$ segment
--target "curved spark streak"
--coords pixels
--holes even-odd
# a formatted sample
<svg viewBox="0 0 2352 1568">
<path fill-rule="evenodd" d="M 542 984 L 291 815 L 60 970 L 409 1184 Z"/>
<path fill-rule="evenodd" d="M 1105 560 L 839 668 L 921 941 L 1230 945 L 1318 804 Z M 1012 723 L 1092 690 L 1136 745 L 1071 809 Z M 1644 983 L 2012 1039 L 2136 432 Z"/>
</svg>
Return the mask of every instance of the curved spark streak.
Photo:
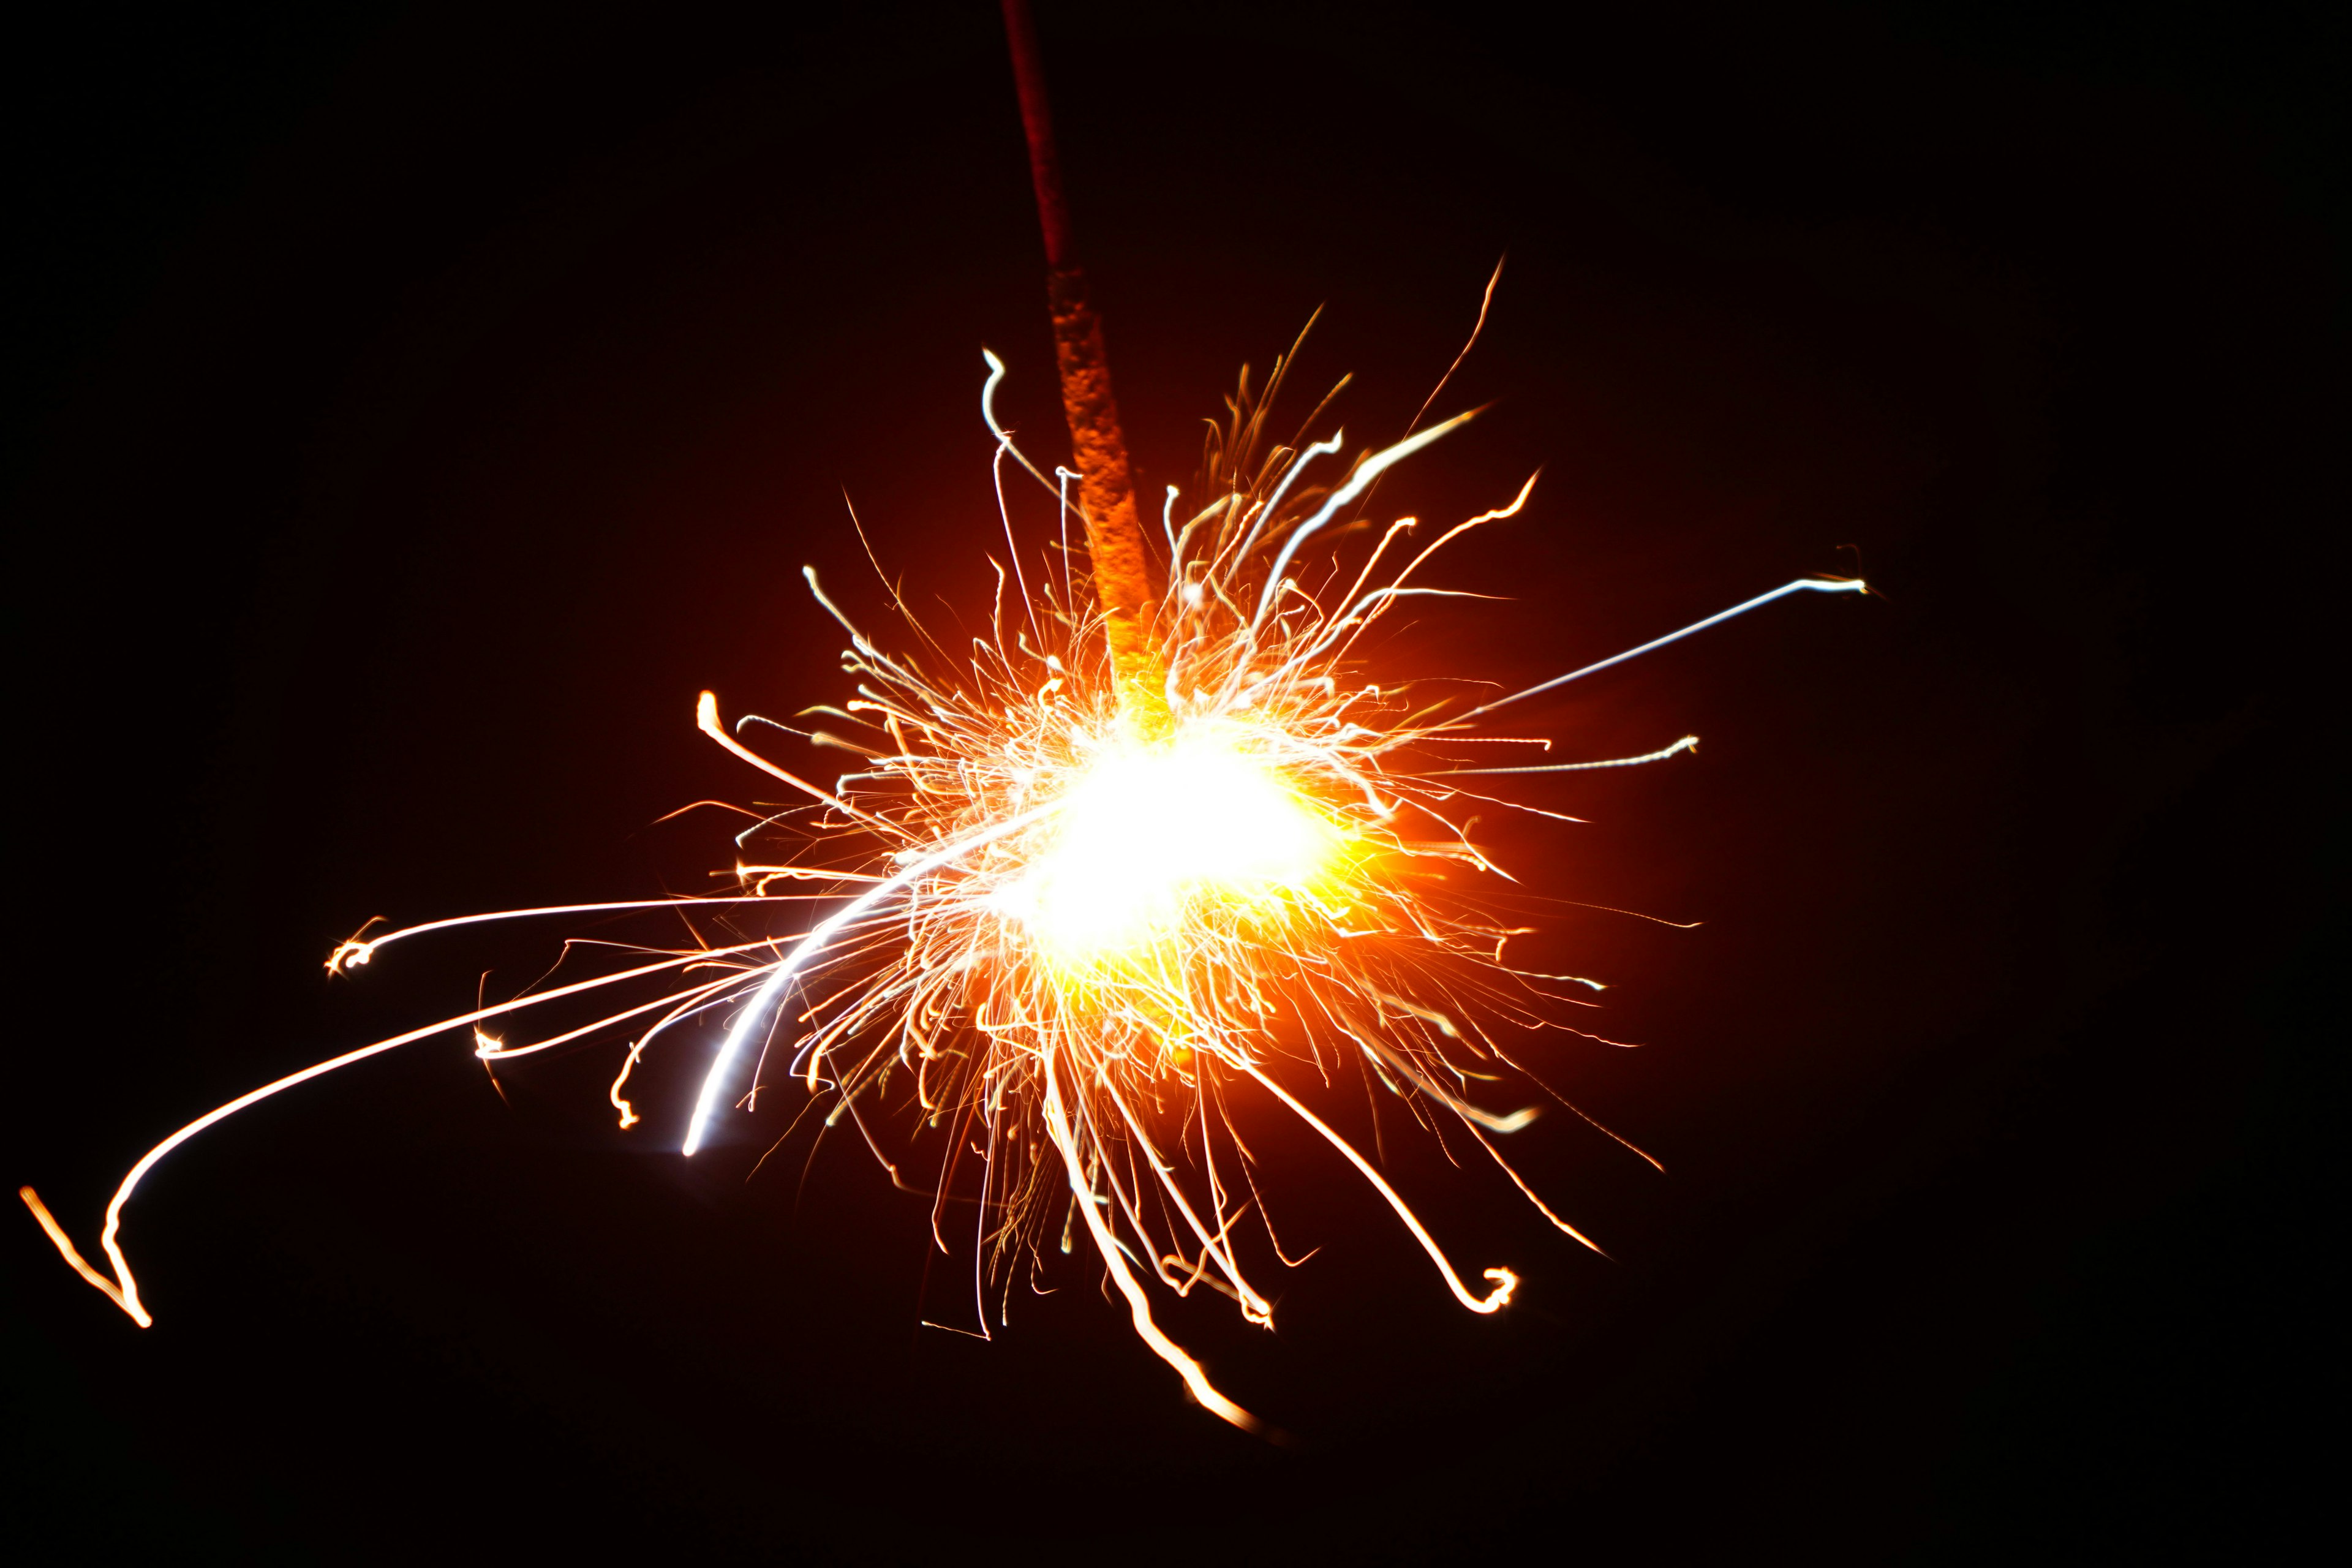
<svg viewBox="0 0 2352 1568">
<path fill-rule="evenodd" d="M 739 904 L 759 901 L 767 896 L 756 892 L 718 897 L 672 897 L 650 900 L 616 900 L 537 907 L 442 919 L 396 930 L 369 940 L 354 936 L 338 946 L 325 963 L 330 973 L 345 973 L 369 963 L 376 952 L 395 942 L 420 935 L 481 923 L 554 915 Z M 772 874 L 783 874 L 793 868 L 758 868 Z"/>
<path fill-rule="evenodd" d="M 680 1152 L 689 1157 L 698 1152 L 732 1067 L 750 1037 L 806 961 L 823 949 L 831 937 L 917 880 L 1059 810 L 1062 803 L 1055 802 L 988 827 L 941 850 L 909 864 L 897 875 L 871 888 L 812 929 L 792 954 L 772 965 L 759 989 L 730 1026 L 699 1090 Z"/>
<path fill-rule="evenodd" d="M 1133 1327 L 1149 1347 L 1181 1375 L 1192 1395 L 1205 1407 L 1244 1431 L 1261 1432 L 1263 1422 L 1213 1386 L 1201 1364 L 1160 1331 L 1150 1311 L 1148 1298 L 1125 1260 L 1124 1250 L 1100 1213 L 1101 1204 L 1087 1180 L 1059 1085 L 1052 1053 L 1044 1058 L 1044 1106 L 1049 1138 L 1066 1163 L 1068 1180 L 1089 1230 L 1116 1285 L 1129 1302 Z"/>
<path fill-rule="evenodd" d="M 135 1278 L 117 1240 L 124 1207 L 143 1178 L 169 1153 L 199 1133 L 238 1112 L 281 1091 L 395 1048 L 530 1006 L 690 963 L 773 945 L 772 938 L 726 948 L 704 950 L 644 966 L 493 1005 L 354 1049 L 274 1080 L 218 1107 L 179 1129 L 150 1150 L 126 1173 L 107 1208 L 100 1244 L 112 1265 L 121 1293 L 108 1292 L 142 1328 L 152 1326 L 152 1319 L 142 1303 Z M 68 1261 L 88 1277 L 89 1269 L 60 1233 L 45 1224 Z M 27 1187 L 22 1194 L 37 1216 L 46 1213 Z"/>
<path fill-rule="evenodd" d="M 982 394 L 982 410 L 984 422 L 1000 445 L 1000 450 L 1009 452 L 1022 467 L 1049 492 L 1056 489 L 1014 445 L 1013 434 L 1003 426 L 993 409 L 993 397 L 996 388 L 1006 377 L 1007 370 L 1000 357 L 983 346 L 982 355 L 989 371 Z"/>
<path fill-rule="evenodd" d="M 1234 1065 L 1260 1083 L 1336 1148 L 1385 1199 L 1435 1264 L 1451 1290 L 1466 1309 L 1483 1314 L 1491 1314 L 1508 1302 L 1518 1283 L 1518 1277 L 1507 1268 L 1484 1269 L 1483 1276 L 1496 1286 L 1484 1299 L 1473 1294 L 1439 1245 L 1393 1187 L 1345 1139 L 1253 1063 L 1245 1059 L 1233 1058 Z"/>
<path fill-rule="evenodd" d="M 1255 547 L 1277 511 L 1292 486 L 1316 457 L 1337 454 L 1344 445 L 1344 431 L 1337 431 L 1326 441 L 1310 444 L 1287 466 L 1275 490 L 1259 510 L 1256 521 L 1234 551 L 1235 556 L 1245 558 Z"/>
<path fill-rule="evenodd" d="M 803 780 L 740 743 L 718 719 L 715 693 L 705 690 L 698 699 L 697 717 L 698 728 L 740 759 L 856 819 L 903 838 L 905 830 L 851 805 L 838 796 Z M 815 584 L 813 568 L 803 568 L 814 592 Z M 820 592 L 817 596 L 820 603 L 832 609 Z"/>
<path fill-rule="evenodd" d="M 1384 470 L 1461 426 L 1475 416 L 1477 410 L 1472 410 L 1396 443 L 1366 459 L 1345 484 L 1329 495 L 1316 513 L 1291 531 L 1270 568 L 1250 630 L 1254 635 L 1263 624 L 1284 580 L 1284 574 L 1299 547 L 1332 520 L 1339 510 L 1357 499 Z"/>
</svg>

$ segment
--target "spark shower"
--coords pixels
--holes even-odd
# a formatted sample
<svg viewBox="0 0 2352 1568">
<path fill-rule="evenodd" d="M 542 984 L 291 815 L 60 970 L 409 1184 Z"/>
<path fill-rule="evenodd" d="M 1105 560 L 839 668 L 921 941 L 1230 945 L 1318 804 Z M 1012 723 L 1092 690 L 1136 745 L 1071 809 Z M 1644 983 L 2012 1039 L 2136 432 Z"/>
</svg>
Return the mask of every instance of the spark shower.
<svg viewBox="0 0 2352 1568">
<path fill-rule="evenodd" d="M 962 641 L 917 618 L 877 564 L 884 636 L 806 572 L 813 604 L 842 626 L 850 689 L 787 721 L 725 717 L 713 692 L 699 698 L 698 726 L 786 797 L 743 808 L 732 889 L 711 896 L 638 899 L 468 915 L 353 936 L 327 960 L 331 973 L 352 975 L 395 946 L 488 922 L 586 917 L 646 922 L 644 941 L 578 944 L 532 989 L 325 1060 L 218 1106 L 162 1141 L 128 1171 L 108 1206 L 95 1268 L 28 1185 L 19 1192 L 66 1261 L 143 1327 L 153 1321 L 121 1242 L 125 1208 L 145 1177 L 181 1143 L 259 1100 L 406 1044 L 457 1034 L 488 1064 L 575 1047 L 615 1054 L 610 1099 L 621 1128 L 660 1125 L 688 1157 L 760 1093 L 797 1092 L 825 1126 L 863 1140 L 894 1184 L 930 1197 L 934 1244 L 969 1251 L 980 1331 L 1006 1321 L 1011 1287 L 1084 1244 L 1144 1342 L 1204 1407 L 1244 1429 L 1264 1430 L 1154 1319 L 1152 1291 L 1222 1293 L 1249 1323 L 1272 1326 L 1265 1268 L 1290 1266 L 1231 1110 L 1244 1096 L 1276 1106 L 1390 1209 L 1465 1310 L 1495 1313 L 1519 1285 L 1507 1263 L 1462 1268 L 1367 1152 L 1301 1098 L 1349 1073 L 1439 1131 L 1458 1127 L 1564 1236 L 1592 1244 L 1507 1162 L 1504 1143 L 1554 1100 L 1540 1076 L 1547 1033 L 1568 1032 L 1601 982 L 1518 967 L 1493 894 L 1518 879 L 1481 849 L 1471 821 L 1518 777 L 1663 762 L 1696 746 L 1685 735 L 1637 757 L 1566 757 L 1512 721 L 1517 704 L 1788 595 L 1864 592 L 1858 580 L 1804 576 L 1636 647 L 1514 692 L 1460 670 L 1383 669 L 1363 640 L 1403 606 L 1441 614 L 1464 595 L 1427 578 L 1448 543 L 1521 514 L 1537 480 L 1448 527 L 1371 511 L 1381 476 L 1465 426 L 1475 409 L 1422 426 L 1452 370 L 1402 436 L 1352 455 L 1324 399 L 1283 438 L 1270 422 L 1297 349 L 1228 398 L 1189 492 L 1169 486 L 1148 531 L 1134 495 L 1099 326 L 1073 257 L 1034 36 L 1019 0 L 1005 11 L 1046 243 L 1059 375 L 1076 467 L 1041 468 L 994 411 L 1005 364 L 989 353 L 981 397 L 1004 537 L 983 635 Z M 628 1080 L 652 1049 L 708 1058 L 691 1106 L 638 1109 Z M 901 1131 L 915 1122 L 947 1133 L 937 1170 L 909 1172 Z M 951 1240 L 950 1199 L 961 1184 L 976 1217 Z"/>
</svg>

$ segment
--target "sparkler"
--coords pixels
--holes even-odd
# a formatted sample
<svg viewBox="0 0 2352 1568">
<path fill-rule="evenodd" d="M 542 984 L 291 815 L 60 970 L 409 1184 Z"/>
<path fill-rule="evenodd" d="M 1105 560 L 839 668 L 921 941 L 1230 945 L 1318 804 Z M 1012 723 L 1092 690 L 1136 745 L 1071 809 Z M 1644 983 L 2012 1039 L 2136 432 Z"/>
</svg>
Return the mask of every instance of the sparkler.
<svg viewBox="0 0 2352 1568">
<path fill-rule="evenodd" d="M 1293 1085 L 1352 1065 L 1428 1121 L 1457 1121 L 1561 1233 L 1593 1245 L 1517 1175 L 1497 1144 L 1537 1113 L 1480 1105 L 1470 1086 L 1524 1069 L 1518 1041 L 1559 1018 L 1582 978 L 1525 973 L 1506 959 L 1511 928 L 1480 906 L 1476 879 L 1501 874 L 1470 837 L 1465 808 L 1495 800 L 1467 780 L 1656 763 L 1696 746 L 1691 736 L 1636 757 L 1570 762 L 1494 760 L 1549 742 L 1496 729 L 1506 708 L 1790 595 L 1864 591 L 1858 580 L 1804 577 L 1612 658 L 1477 705 L 1371 680 L 1358 645 L 1408 599 L 1458 596 L 1419 581 L 1424 565 L 1463 533 L 1519 515 L 1536 484 L 1418 544 L 1419 521 L 1355 528 L 1376 479 L 1472 418 L 1462 414 L 1337 467 L 1343 437 L 1271 442 L 1268 418 L 1297 349 L 1253 392 L 1245 372 L 1189 499 L 1169 487 L 1156 550 L 1139 525 L 1098 325 L 1070 254 L 1033 37 L 1017 0 L 1006 6 L 1052 269 L 1057 359 L 1078 468 L 1046 478 L 994 412 L 1005 366 L 992 353 L 982 395 L 1011 554 L 999 569 L 988 637 L 954 648 L 917 620 L 884 579 L 903 640 L 871 636 L 806 572 L 811 595 L 847 633 L 855 695 L 816 713 L 846 732 L 772 726 L 860 759 L 828 787 L 746 743 L 705 691 L 697 722 L 714 741 L 795 795 L 739 835 L 738 887 L 726 894 L 504 910 L 352 937 L 327 963 L 348 975 L 394 945 L 487 922 L 591 914 L 684 920 L 693 938 L 351 1051 L 242 1095 L 172 1133 L 130 1169 L 105 1211 L 103 1273 L 86 1260 L 30 1186 L 19 1193 L 67 1262 L 143 1327 L 152 1321 L 120 1242 L 125 1205 L 159 1162 L 190 1138 L 266 1097 L 404 1045 L 467 1030 L 488 1064 L 601 1040 L 626 1048 L 610 1095 L 624 1129 L 644 1121 L 623 1091 L 646 1050 L 672 1037 L 719 1035 L 680 1143 L 692 1156 L 777 1062 L 836 1126 L 848 1122 L 898 1185 L 929 1194 L 937 1245 L 964 1151 L 980 1151 L 973 1288 L 985 1336 L 990 1290 L 1085 1235 L 1141 1338 L 1204 1406 L 1239 1427 L 1262 1429 L 1154 1320 L 1150 1288 L 1222 1292 L 1251 1324 L 1272 1325 L 1253 1235 L 1283 1258 L 1229 1105 L 1264 1096 L 1329 1145 L 1392 1211 L 1465 1309 L 1494 1313 L 1519 1285 L 1507 1266 L 1465 1275 L 1378 1166 L 1299 1098 Z M 1086 563 L 1021 550 L 1003 486 L 1010 465 L 1081 521 Z M 950 1132 L 935 1183 L 909 1184 L 876 1128 L 908 1112 Z M 538 1037 L 511 1044 L 484 1026 L 528 1014 L 547 1021 Z M 779 934 L 812 899 L 829 910 L 797 934 Z M 573 966 L 616 948 L 565 949 Z"/>
</svg>

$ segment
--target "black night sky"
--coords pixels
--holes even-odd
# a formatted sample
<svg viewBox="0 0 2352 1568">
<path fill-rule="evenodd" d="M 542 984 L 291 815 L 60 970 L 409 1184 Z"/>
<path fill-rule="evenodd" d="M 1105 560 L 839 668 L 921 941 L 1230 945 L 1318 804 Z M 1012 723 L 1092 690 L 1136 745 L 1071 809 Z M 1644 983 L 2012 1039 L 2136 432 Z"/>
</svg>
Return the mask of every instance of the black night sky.
<svg viewBox="0 0 2352 1568">
<path fill-rule="evenodd" d="M 1517 1135 L 1527 1171 L 1613 1258 L 1566 1243 L 1491 1173 L 1389 1122 L 1385 1163 L 1468 1270 L 1508 1261 L 1527 1282 L 1496 1319 L 1461 1312 L 1389 1215 L 1319 1146 L 1268 1134 L 1259 1178 L 1293 1250 L 1271 1336 L 1201 1297 L 1162 1313 L 1229 1391 L 1302 1438 L 1274 1448 L 1192 1407 L 1076 1261 L 988 1343 L 917 1326 L 970 1310 L 967 1252 L 926 1269 L 927 1213 L 847 1141 L 786 1142 L 787 1089 L 689 1165 L 673 1149 L 700 1058 L 687 1041 L 640 1077 L 646 1127 L 613 1129 L 610 1049 L 509 1068 L 496 1089 L 460 1037 L 417 1046 L 272 1101 L 174 1155 L 132 1206 L 126 1235 L 159 1325 L 142 1333 L 70 1275 L 13 1205 L 5 1237 L 8 1529 L 32 1561 L 1163 1561 L 1693 1560 L 1741 1552 L 1868 1561 L 2269 1555 L 2335 1473 L 2299 1427 L 2341 1388 L 2329 1178 L 2343 1100 L 2325 952 L 2341 921 L 2340 666 L 2344 301 L 2321 7 L 1865 6 L 1039 5 L 1073 202 L 1146 495 L 1192 476 L 1202 417 L 1320 307 L 1296 408 L 1340 375 L 1351 444 L 1392 437 L 1457 350 L 1497 256 L 1509 257 L 1492 321 L 1444 403 L 1493 410 L 1397 475 L 1382 509 L 1458 518 L 1545 474 L 1528 513 L 1463 548 L 1446 579 L 1509 602 L 1424 615 L 1373 661 L 1539 679 L 1808 573 L 1862 573 L 1884 598 L 1800 597 L 1573 689 L 1538 717 L 1578 755 L 1705 737 L 1697 758 L 1534 790 L 1586 826 L 1496 821 L 1487 840 L 1538 889 L 1700 926 L 1559 907 L 1542 953 L 1613 983 L 1601 1028 L 1636 1052 L 1550 1037 L 1539 1058 L 1584 1107 L 1663 1159 L 1664 1177 L 1563 1115 Z M 717 818 L 671 809 L 762 792 L 691 726 L 695 692 L 776 714 L 841 697 L 837 633 L 800 586 L 809 563 L 856 608 L 878 605 L 842 495 L 913 601 L 970 613 L 1000 540 L 977 402 L 984 343 L 1013 364 L 1003 406 L 1045 458 L 1062 458 L 1038 238 L 995 6 L 215 6 L 21 31 L 10 46 L 7 488 L 16 978 L 0 1177 L 36 1185 L 87 1249 L 121 1169 L 180 1121 L 275 1075 L 522 985 L 553 957 L 553 929 L 423 944 L 330 984 L 320 961 L 362 921 L 693 889 L 733 853 Z"/>
</svg>

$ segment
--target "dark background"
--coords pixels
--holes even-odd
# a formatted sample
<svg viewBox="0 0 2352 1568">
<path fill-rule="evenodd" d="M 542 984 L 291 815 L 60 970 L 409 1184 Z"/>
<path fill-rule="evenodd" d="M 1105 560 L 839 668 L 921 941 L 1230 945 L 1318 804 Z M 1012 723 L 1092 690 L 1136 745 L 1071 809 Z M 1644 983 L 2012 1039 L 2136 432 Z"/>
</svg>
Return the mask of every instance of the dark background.
<svg viewBox="0 0 2352 1568">
<path fill-rule="evenodd" d="M 1601 1031 L 1646 1047 L 1540 1047 L 1581 1104 L 1663 1158 L 1664 1178 L 1564 1117 L 1538 1122 L 1514 1152 L 1615 1261 L 1570 1247 L 1493 1177 L 1389 1126 L 1389 1164 L 1466 1268 L 1518 1267 L 1522 1303 L 1494 1320 L 1463 1314 L 1360 1183 L 1293 1138 L 1264 1150 L 1285 1242 L 1324 1251 L 1280 1280 L 1279 1334 L 1247 1331 L 1213 1299 L 1163 1315 L 1234 1395 L 1303 1437 L 1277 1450 L 1202 1415 L 1075 1268 L 987 1343 L 915 1327 L 971 1308 L 924 1260 L 923 1209 L 843 1142 L 751 1166 L 792 1107 L 776 1100 L 691 1166 L 669 1152 L 697 1058 L 649 1065 L 636 1132 L 610 1127 L 610 1050 L 485 1075 L 458 1040 L 421 1045 L 272 1101 L 174 1155 L 132 1207 L 127 1236 L 159 1325 L 142 1334 L 60 1267 L 28 1220 L 6 1221 L 11 1530 L 41 1552 L 283 1561 L 1116 1558 L 1433 1559 L 1496 1549 L 1668 1560 L 1748 1548 L 1856 1559 L 2253 1553 L 2307 1522 L 2341 1386 L 2337 1239 L 2323 1195 L 2342 1106 L 2326 951 L 2344 866 L 2332 647 L 2343 510 L 2341 215 L 2326 191 L 2335 34 L 2314 7 L 1554 7 L 1539 24 L 1475 6 L 1045 6 L 1069 179 L 1147 493 L 1191 475 L 1200 416 L 1325 304 L 1301 383 L 1358 374 L 1339 411 L 1357 441 L 1395 433 L 1458 347 L 1496 255 L 1510 258 L 1488 334 L 1444 402 L 1495 410 L 1398 476 L 1381 507 L 1464 516 L 1546 466 L 1532 508 L 1459 554 L 1449 581 L 1517 598 L 1401 633 L 1375 666 L 1542 678 L 1809 572 L 1862 570 L 1885 596 L 1791 601 L 1596 680 L 1532 718 L 1581 755 L 1705 736 L 1697 759 L 1534 790 L 1590 826 L 1491 826 L 1508 864 L 1559 896 L 1706 923 L 1686 932 L 1568 906 L 1548 910 L 1546 957 L 1615 982 Z M 837 637 L 799 587 L 804 561 L 875 610 L 841 492 L 921 602 L 972 605 L 996 527 L 976 402 L 983 342 L 1013 363 L 1004 405 L 1043 458 L 1058 458 L 1038 245 L 993 7 L 300 7 L 98 17 L 13 38 L 7 447 L 17 977 L 0 1177 L 36 1184 L 87 1247 L 120 1171 L 163 1131 L 257 1082 L 526 980 L 552 936 L 447 938 L 331 985 L 319 961 L 360 921 L 689 888 L 729 855 L 717 818 L 661 813 L 758 786 L 690 729 L 695 691 L 770 713 L 838 698 Z"/>
</svg>

